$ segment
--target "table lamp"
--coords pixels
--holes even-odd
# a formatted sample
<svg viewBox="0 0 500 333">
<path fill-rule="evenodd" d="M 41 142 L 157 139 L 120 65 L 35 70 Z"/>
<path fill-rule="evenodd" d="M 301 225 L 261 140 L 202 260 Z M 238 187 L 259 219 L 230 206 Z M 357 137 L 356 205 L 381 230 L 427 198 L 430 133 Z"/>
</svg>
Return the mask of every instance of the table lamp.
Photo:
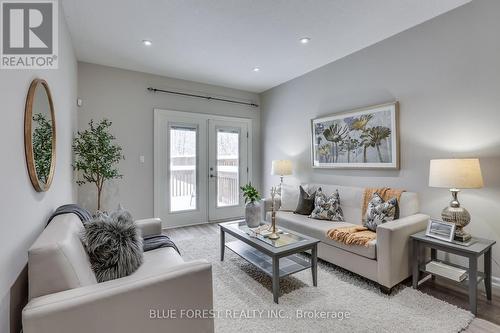
<svg viewBox="0 0 500 333">
<path fill-rule="evenodd" d="M 453 196 L 449 206 L 443 209 L 441 215 L 443 221 L 450 222 L 456 224 L 455 239 L 462 242 L 466 242 L 470 240 L 471 236 L 462 229 L 470 223 L 470 214 L 465 208 L 461 207 L 458 197 L 458 192 L 462 189 L 466 189 L 479 188 L 483 187 L 483 182 L 479 160 L 477 159 L 436 159 L 430 161 L 429 184 L 430 187 L 448 188 Z"/>
<path fill-rule="evenodd" d="M 283 183 L 283 177 L 292 174 L 292 161 L 288 160 L 273 160 L 272 163 L 272 167 L 271 174 L 274 175 L 279 175 L 281 180 L 280 185 L 284 184 Z"/>
</svg>

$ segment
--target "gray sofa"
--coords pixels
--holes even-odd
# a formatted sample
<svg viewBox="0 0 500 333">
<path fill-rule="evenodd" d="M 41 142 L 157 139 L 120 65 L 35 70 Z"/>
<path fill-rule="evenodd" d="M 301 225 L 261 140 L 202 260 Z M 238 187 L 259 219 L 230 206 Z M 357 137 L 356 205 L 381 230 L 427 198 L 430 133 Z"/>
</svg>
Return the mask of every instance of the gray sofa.
<svg viewBox="0 0 500 333">
<path fill-rule="evenodd" d="M 347 245 L 332 240 L 325 235 L 328 230 L 335 227 L 358 225 L 362 224 L 361 208 L 364 188 L 315 184 L 303 184 L 306 188 L 315 189 L 321 187 L 324 193 L 328 195 L 337 189 L 340 195 L 341 205 L 346 222 L 335 222 L 311 219 L 306 216 L 295 214 L 291 211 L 278 210 L 276 214 L 277 225 L 321 240 L 318 246 L 318 257 L 378 283 L 384 293 L 390 293 L 392 287 L 411 276 L 410 261 L 410 247 L 409 236 L 426 228 L 429 216 L 419 213 L 418 194 L 410 192 L 403 192 L 399 201 L 400 213 L 400 219 L 382 224 L 376 230 L 377 239 L 369 243 L 368 247 L 355 245 Z M 271 199 L 264 199 L 264 218 L 270 222 Z M 280 208 L 280 200 L 275 200 L 276 209 Z M 296 185 L 296 199 L 298 203 L 299 189 Z M 288 207 L 294 206 L 288 203 Z"/>
<path fill-rule="evenodd" d="M 23 329 L 25 333 L 43 333 L 66 332 L 77 333 L 100 332 L 114 333 L 143 332 L 214 332 L 214 319 L 191 319 L 181 318 L 181 310 L 213 310 L 212 276 L 211 265 L 203 260 L 185 262 L 173 248 L 162 248 L 144 253 L 144 262 L 139 269 L 130 276 L 101 283 L 97 283 L 87 255 L 78 235 L 84 226 L 75 214 L 66 214 L 55 217 L 30 248 L 28 256 L 29 286 L 29 302 L 23 311 Z M 157 219 L 135 221 L 144 236 L 161 233 L 161 221 Z M 177 310 L 176 319 L 158 318 L 166 316 L 169 310 Z"/>
</svg>

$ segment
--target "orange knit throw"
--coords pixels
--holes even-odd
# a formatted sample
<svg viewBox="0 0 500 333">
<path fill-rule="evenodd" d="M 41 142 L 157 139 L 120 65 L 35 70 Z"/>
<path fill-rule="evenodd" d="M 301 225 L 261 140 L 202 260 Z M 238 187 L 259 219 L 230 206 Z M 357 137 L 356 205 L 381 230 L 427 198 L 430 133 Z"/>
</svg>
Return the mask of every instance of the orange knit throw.
<svg viewBox="0 0 500 333">
<path fill-rule="evenodd" d="M 362 205 L 362 219 L 364 220 L 365 218 L 367 207 L 374 193 L 378 193 L 384 201 L 386 201 L 394 197 L 400 202 L 401 194 L 406 190 L 397 189 L 393 189 L 387 187 L 383 188 L 366 188 L 364 189 Z"/>
<path fill-rule="evenodd" d="M 347 245 L 358 245 L 368 247 L 368 243 L 376 238 L 376 233 L 367 229 L 366 227 L 360 226 L 355 226 L 351 227 L 345 227 L 333 228 L 327 231 L 327 236 L 331 239 L 343 243 Z"/>
</svg>

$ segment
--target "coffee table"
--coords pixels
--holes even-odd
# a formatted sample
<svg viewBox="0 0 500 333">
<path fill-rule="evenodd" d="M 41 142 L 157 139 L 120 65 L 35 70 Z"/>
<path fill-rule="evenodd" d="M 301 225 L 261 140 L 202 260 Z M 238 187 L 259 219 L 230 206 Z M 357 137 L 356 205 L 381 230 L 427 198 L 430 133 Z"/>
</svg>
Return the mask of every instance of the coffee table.
<svg viewBox="0 0 500 333">
<path fill-rule="evenodd" d="M 298 272 L 310 268 L 312 272 L 313 285 L 317 287 L 317 246 L 319 240 L 280 227 L 280 238 L 275 241 L 261 235 L 255 235 L 250 228 L 249 229 L 244 221 L 232 221 L 219 224 L 220 230 L 221 261 L 223 261 L 225 248 L 228 248 L 272 278 L 272 285 L 274 302 L 278 304 L 279 292 L 279 282 L 281 278 Z M 309 250 L 312 252 L 310 261 L 305 259 L 297 254 Z M 226 233 L 237 239 L 226 243 L 225 238 Z"/>
</svg>

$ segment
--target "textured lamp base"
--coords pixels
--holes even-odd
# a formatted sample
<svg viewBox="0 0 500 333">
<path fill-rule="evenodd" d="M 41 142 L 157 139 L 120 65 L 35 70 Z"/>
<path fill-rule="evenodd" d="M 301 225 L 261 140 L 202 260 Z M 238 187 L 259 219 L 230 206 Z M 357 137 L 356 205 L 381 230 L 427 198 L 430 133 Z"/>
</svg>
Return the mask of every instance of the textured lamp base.
<svg viewBox="0 0 500 333">
<path fill-rule="evenodd" d="M 454 239 L 455 241 L 464 242 L 464 243 L 470 241 L 471 237 L 471 235 L 463 230 L 463 228 L 457 228 L 455 232 Z"/>
<path fill-rule="evenodd" d="M 471 218 L 469 212 L 464 208 L 459 205 L 458 201 L 452 202 L 451 205 L 443 209 L 441 216 L 443 221 L 453 223 L 456 225 L 454 240 L 461 242 L 467 242 L 471 239 L 471 235 L 464 231 L 463 228 L 469 224 Z"/>
</svg>

